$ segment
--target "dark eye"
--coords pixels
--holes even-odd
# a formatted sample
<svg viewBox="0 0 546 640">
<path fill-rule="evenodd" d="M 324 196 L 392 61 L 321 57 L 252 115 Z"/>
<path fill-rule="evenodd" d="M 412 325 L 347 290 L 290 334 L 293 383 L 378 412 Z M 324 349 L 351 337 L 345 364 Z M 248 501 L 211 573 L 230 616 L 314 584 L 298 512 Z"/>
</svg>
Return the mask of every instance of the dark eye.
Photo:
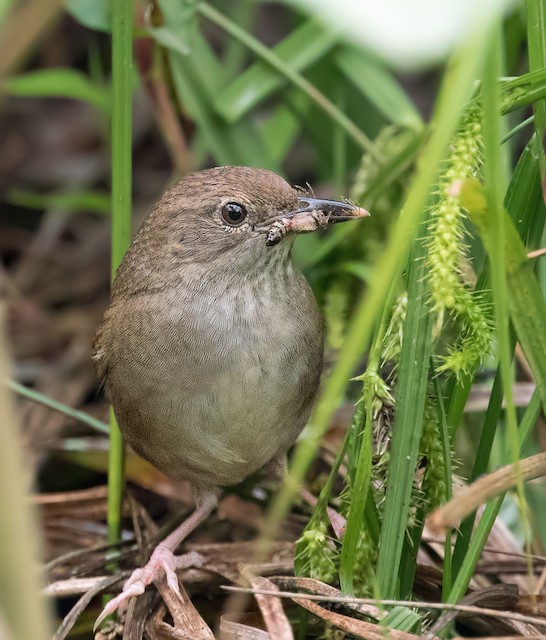
<svg viewBox="0 0 546 640">
<path fill-rule="evenodd" d="M 224 205 L 222 209 L 222 217 L 224 221 L 233 226 L 239 225 L 244 221 L 247 216 L 247 212 L 244 206 L 238 203 L 234 202 L 229 202 Z"/>
</svg>

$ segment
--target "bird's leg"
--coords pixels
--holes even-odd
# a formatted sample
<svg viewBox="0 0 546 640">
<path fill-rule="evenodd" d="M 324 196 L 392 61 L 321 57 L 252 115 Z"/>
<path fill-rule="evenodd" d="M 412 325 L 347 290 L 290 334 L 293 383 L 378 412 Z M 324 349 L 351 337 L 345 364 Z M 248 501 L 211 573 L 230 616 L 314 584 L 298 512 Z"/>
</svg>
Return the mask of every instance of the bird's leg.
<svg viewBox="0 0 546 640">
<path fill-rule="evenodd" d="M 327 514 L 331 525 L 338 540 L 341 540 L 345 532 L 346 526 L 346 518 L 340 514 L 331 507 L 327 506 Z M 319 500 L 309 491 L 305 487 L 301 486 L 299 488 L 299 493 L 303 500 L 313 508 L 315 507 Z"/>
<path fill-rule="evenodd" d="M 287 475 L 286 470 L 287 464 L 286 455 L 279 455 L 272 459 L 266 467 L 266 471 L 278 479 L 283 480 L 286 476 L 288 481 L 296 488 L 301 498 L 313 508 L 317 505 L 318 500 L 311 492 L 301 485 L 297 484 Z M 346 525 L 346 520 L 342 515 L 338 513 L 332 507 L 327 507 L 327 514 L 331 525 L 337 538 L 341 539 L 345 533 Z"/>
<path fill-rule="evenodd" d="M 128 602 L 131 597 L 140 595 L 145 592 L 145 588 L 164 573 L 169 587 L 176 593 L 180 592 L 176 571 L 193 566 L 201 566 L 205 558 L 196 552 L 191 552 L 178 556 L 174 556 L 174 551 L 183 540 L 201 523 L 210 515 L 217 505 L 218 501 L 217 493 L 212 491 L 204 494 L 201 498 L 197 507 L 191 515 L 185 520 L 170 534 L 156 546 L 145 567 L 137 568 L 125 583 L 121 593 L 107 604 L 95 622 L 95 630 L 106 617 Z"/>
</svg>

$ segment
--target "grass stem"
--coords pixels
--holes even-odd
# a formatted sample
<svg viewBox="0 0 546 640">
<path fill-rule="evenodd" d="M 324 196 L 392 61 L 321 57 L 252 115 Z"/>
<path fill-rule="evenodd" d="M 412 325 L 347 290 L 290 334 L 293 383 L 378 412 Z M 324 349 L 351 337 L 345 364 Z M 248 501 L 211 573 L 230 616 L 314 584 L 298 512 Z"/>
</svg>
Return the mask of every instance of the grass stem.
<svg viewBox="0 0 546 640">
<path fill-rule="evenodd" d="M 133 2 L 129 0 L 112 0 L 112 82 L 113 88 L 112 121 L 112 245 L 111 253 L 112 279 L 129 245 L 131 236 L 132 172 L 132 119 L 133 25 Z M 112 411 L 110 411 L 110 438 L 108 488 L 108 541 L 115 542 L 119 539 L 121 528 L 121 507 L 124 483 L 124 442 Z"/>
</svg>

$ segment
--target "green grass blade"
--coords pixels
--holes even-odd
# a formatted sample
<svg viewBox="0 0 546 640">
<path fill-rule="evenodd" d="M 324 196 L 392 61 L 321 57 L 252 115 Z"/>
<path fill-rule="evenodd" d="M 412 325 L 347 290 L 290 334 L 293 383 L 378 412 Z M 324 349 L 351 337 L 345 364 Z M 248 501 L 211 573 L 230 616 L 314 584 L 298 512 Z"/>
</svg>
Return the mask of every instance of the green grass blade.
<svg viewBox="0 0 546 640">
<path fill-rule="evenodd" d="M 505 204 L 520 235 L 530 248 L 537 246 L 544 223 L 544 208 L 537 161 L 533 139 L 523 151 L 516 167 L 506 194 Z M 494 437 L 501 413 L 503 396 L 500 372 L 497 371 L 488 406 L 471 477 L 472 481 L 487 471 Z M 453 557 L 453 574 L 455 577 L 460 569 L 470 542 L 475 515 L 461 523 Z M 450 428 L 453 432 L 460 422 L 465 403 L 474 377 L 470 376 L 463 383 L 455 388 L 450 409 L 451 421 L 448 417 Z M 486 292 L 490 284 L 487 264 L 478 280 L 476 291 Z M 457 396 L 457 407 L 453 407 L 455 400 Z"/>
<path fill-rule="evenodd" d="M 28 452 L 23 449 L 22 431 L 19 426 L 11 394 L 2 382 L 7 379 L 9 366 L 7 345 L 4 338 L 6 313 L 3 308 L 0 313 L 0 511 L 2 518 L 0 529 L 0 618 L 2 622 L 1 638 L 17 640 L 46 640 L 51 638 L 49 604 L 43 594 L 43 580 L 38 564 L 43 558 L 40 537 L 43 525 L 36 505 L 31 504 L 30 491 L 31 474 L 29 469 Z"/>
<path fill-rule="evenodd" d="M 473 384 L 474 378 L 474 374 L 465 374 L 458 379 L 453 381 L 451 388 L 451 392 L 448 394 L 449 402 L 446 419 L 448 426 L 451 441 L 453 442 L 458 427 L 461 422 L 468 397 Z M 478 286 L 475 290 L 479 291 Z"/>
<path fill-rule="evenodd" d="M 64 4 L 67 11 L 78 22 L 90 29 L 106 32 L 111 31 L 111 11 L 110 0 L 65 0 Z"/>
<path fill-rule="evenodd" d="M 407 317 L 405 322 L 396 393 L 396 412 L 392 435 L 387 485 L 377 567 L 377 582 L 381 596 L 387 598 L 398 598 L 399 573 L 404 539 L 406 534 L 412 489 L 417 462 L 419 444 L 421 436 L 432 346 L 432 330 L 433 318 L 427 303 L 426 261 L 427 245 L 426 241 L 427 225 L 423 224 L 409 260 Z"/>
<path fill-rule="evenodd" d="M 300 115 L 296 115 L 292 109 L 284 104 L 280 104 L 269 118 L 265 121 L 261 127 L 261 133 L 264 144 L 272 158 L 279 164 L 283 162 L 292 146 L 302 130 L 303 124 L 303 120 Z M 287 102 L 300 99 L 302 112 L 311 105 L 300 92 L 296 95 L 292 95 Z"/>
<path fill-rule="evenodd" d="M 278 57 L 273 50 L 265 46 L 223 14 L 207 3 L 203 2 L 197 7 L 201 14 L 247 47 L 271 67 L 304 93 L 321 109 L 328 115 L 331 120 L 343 128 L 351 139 L 360 147 L 380 159 L 379 155 L 373 143 L 355 123 L 351 120 L 326 96 L 298 72 Z"/>
<path fill-rule="evenodd" d="M 371 477 L 372 459 L 372 441 L 373 403 L 375 392 L 375 379 L 379 372 L 380 361 L 382 344 L 390 313 L 390 305 L 393 295 L 392 290 L 384 307 L 382 317 L 375 334 L 367 365 L 366 371 L 362 377 L 363 383 L 363 388 L 361 400 L 362 407 L 358 407 L 355 416 L 362 414 L 362 420 L 357 420 L 353 426 L 360 430 L 364 427 L 363 432 L 356 434 L 360 444 L 355 447 L 358 451 L 358 456 L 356 460 L 356 469 L 352 472 L 353 480 L 351 484 L 351 500 L 348 513 L 346 530 L 342 543 L 339 574 L 342 592 L 346 594 L 354 595 L 353 580 L 354 561 L 361 533 L 365 509 L 368 499 L 372 499 L 369 489 Z"/>
<path fill-rule="evenodd" d="M 332 143 L 332 169 L 333 179 L 337 193 L 347 193 L 347 139 L 345 131 L 338 124 L 333 128 Z M 344 84 L 340 84 L 336 89 L 336 103 L 339 108 L 344 111 L 347 106 L 347 88 Z"/>
<path fill-rule="evenodd" d="M 214 112 L 203 77 L 206 70 L 200 68 L 201 61 L 193 55 L 185 56 L 169 50 L 168 55 L 176 94 L 183 108 L 187 110 L 195 122 L 207 147 L 218 165 L 229 165 L 233 164 L 264 167 L 280 173 L 280 166 L 271 156 L 257 131 L 250 123 L 243 121 L 229 126 Z"/>
<path fill-rule="evenodd" d="M 225 66 L 218 58 L 208 40 L 198 30 L 192 39 L 192 53 L 186 58 L 191 64 L 191 68 L 198 69 L 200 82 L 205 98 L 213 111 L 215 108 L 215 103 L 219 94 L 226 82 L 226 71 Z"/>
<path fill-rule="evenodd" d="M 420 630 L 422 619 L 418 612 L 407 607 L 396 606 L 392 608 L 380 622 L 381 627 L 386 627 L 400 631 L 409 632 L 417 632 Z"/>
<path fill-rule="evenodd" d="M 10 95 L 20 97 L 61 97 L 84 101 L 94 106 L 105 115 L 109 115 L 111 104 L 111 95 L 109 89 L 91 82 L 88 76 L 77 70 L 68 68 L 52 68 L 48 69 L 42 69 L 22 74 L 7 80 L 4 85 L 4 91 Z"/>
<path fill-rule="evenodd" d="M 122 0 L 112 0 L 112 82 L 113 92 L 112 117 L 112 279 L 129 245 L 131 237 L 132 172 L 132 105 L 133 49 L 132 37 L 133 29 L 133 3 Z M 113 543 L 119 539 L 121 530 L 121 510 L 124 482 L 124 444 L 123 439 L 111 409 L 110 414 L 110 436 L 108 490 L 108 540 Z"/>
<path fill-rule="evenodd" d="M 217 96 L 216 109 L 228 122 L 235 122 L 246 114 L 259 103 L 284 86 L 288 82 L 287 78 L 262 60 L 259 60 L 224 88 Z M 271 50 L 281 63 L 300 73 L 318 61 L 331 51 L 336 42 L 336 36 L 314 19 L 310 19 L 301 25 Z"/>
<path fill-rule="evenodd" d="M 467 552 L 464 557 L 464 561 L 450 592 L 447 602 L 454 603 L 459 601 L 465 594 L 469 584 L 474 574 L 475 568 L 479 560 L 503 501 L 504 496 L 500 496 L 492 502 L 488 504 L 483 513 L 479 523 L 474 532 Z"/>
<path fill-rule="evenodd" d="M 148 26 L 148 33 L 159 43 L 164 47 L 180 53 L 186 56 L 191 50 L 191 36 L 196 34 L 192 28 L 195 20 L 196 8 L 194 3 L 182 2 L 173 2 L 170 0 L 157 0 L 158 7 L 161 12 L 161 24 L 158 26 Z"/>
<path fill-rule="evenodd" d="M 397 223 L 390 231 L 386 249 L 374 268 L 370 286 L 357 302 L 344 344 L 339 354 L 336 365 L 325 386 L 308 428 L 308 437 L 298 445 L 291 468 L 292 479 L 301 483 L 306 470 L 317 450 L 323 433 L 327 427 L 349 379 L 359 359 L 367 346 L 374 323 L 384 304 L 392 282 L 398 278 L 405 263 L 412 240 L 415 236 L 431 191 L 437 178 L 438 168 L 460 116 L 461 108 L 469 96 L 484 50 L 484 31 L 480 27 L 463 49 L 458 52 L 457 63 L 450 66 L 436 106 L 434 126 L 421 156 L 417 172 L 401 216 Z M 285 483 L 272 505 L 267 522 L 265 541 L 272 535 L 290 505 L 293 493 L 293 483 Z"/>
<path fill-rule="evenodd" d="M 487 505 L 476 529 L 470 538 L 468 549 L 463 557 L 461 566 L 449 595 L 447 602 L 456 602 L 463 597 L 474 574 L 475 568 L 479 560 L 503 501 L 504 494 Z M 520 448 L 524 444 L 531 430 L 539 416 L 541 407 L 540 395 L 536 389 L 522 418 L 518 433 L 518 437 Z"/>
<path fill-rule="evenodd" d="M 446 501 L 450 500 L 452 496 L 452 487 L 453 483 L 452 474 L 452 463 L 451 442 L 444 400 L 439 379 L 435 376 L 434 381 L 434 387 L 437 406 L 444 463 L 444 477 L 446 489 Z M 442 601 L 445 601 L 448 596 L 452 581 L 452 558 L 451 531 L 447 530 L 445 536 L 444 556 L 442 584 Z"/>
<path fill-rule="evenodd" d="M 516 167 L 505 198 L 505 206 L 519 235 L 529 251 L 539 247 L 544 226 L 546 210 L 543 199 L 538 162 L 535 150 L 535 137 L 534 135 L 522 153 Z"/>
<path fill-rule="evenodd" d="M 506 133 L 501 140 L 501 144 L 505 143 L 525 128 L 534 122 L 534 116 L 532 115 L 527 118 L 515 126 Z"/>
<path fill-rule="evenodd" d="M 71 418 L 89 426 L 100 433 L 109 433 L 109 425 L 82 411 L 74 409 L 65 404 L 55 400 L 39 392 L 29 388 L 9 379 L 6 383 L 9 388 L 16 393 L 48 408 L 61 413 Z"/>
<path fill-rule="evenodd" d="M 76 212 L 82 211 L 103 214 L 110 214 L 111 210 L 111 200 L 110 195 L 101 191 L 92 191 L 94 190 L 60 192 L 45 194 L 38 194 L 14 189 L 10 189 L 6 195 L 6 200 L 12 204 L 31 209 L 56 209 L 61 211 Z"/>
<path fill-rule="evenodd" d="M 529 70 L 532 72 L 536 70 L 543 70 L 546 66 L 546 9 L 544 0 L 527 0 L 527 38 L 529 58 Z M 536 133 L 536 151 L 538 155 L 541 175 L 543 182 L 546 175 L 546 158 L 543 144 L 546 126 L 546 100 L 542 99 L 535 102 L 533 106 L 534 118 L 534 125 Z"/>
<path fill-rule="evenodd" d="M 546 305 L 532 267 L 531 263 L 527 260 L 525 248 L 511 222 L 507 220 L 507 237 L 509 254 L 507 258 L 509 297 L 509 308 L 519 341 L 531 368 L 542 399 L 543 406 L 546 410 L 546 359 L 544 355 L 546 351 Z"/>
<path fill-rule="evenodd" d="M 208 149 L 219 165 L 242 164 L 242 160 L 238 158 L 237 149 L 233 148 L 227 135 L 211 113 L 201 92 L 199 92 L 194 79 L 189 72 L 187 59 L 174 52 L 170 51 L 168 57 L 175 90 L 178 100 L 182 107 L 187 110 L 195 122 Z"/>
<path fill-rule="evenodd" d="M 499 369 L 495 377 L 478 447 L 471 475 L 470 482 L 475 480 L 487 471 L 491 452 L 502 409 L 503 395 L 503 385 Z M 460 526 L 453 554 L 453 576 L 456 576 L 461 568 L 471 540 L 475 518 L 475 514 L 465 519 Z M 515 341 L 512 345 L 511 356 L 515 347 Z"/>
<path fill-rule="evenodd" d="M 377 60 L 368 53 L 355 47 L 344 46 L 334 53 L 336 65 L 342 73 L 374 106 L 388 120 L 400 126 L 418 130 L 422 129 L 423 125 L 422 118 L 409 98 L 390 72 Z"/>
<path fill-rule="evenodd" d="M 512 355 L 512 341 L 510 336 L 505 252 L 506 238 L 505 223 L 508 218 L 503 205 L 505 189 L 502 162 L 500 111 L 500 92 L 499 79 L 501 72 L 502 49 L 501 34 L 501 21 L 493 25 L 490 48 L 486 60 L 482 85 L 483 95 L 484 169 L 489 222 L 490 243 L 486 243 L 491 269 L 492 293 L 501 376 L 506 407 L 505 412 L 507 427 L 507 435 L 513 463 L 517 465 L 519 460 L 519 445 L 517 419 L 513 396 L 513 380 L 511 367 Z M 521 509 L 525 512 L 526 508 L 523 479 L 518 473 L 517 489 Z"/>
<path fill-rule="evenodd" d="M 532 105 L 537 102 L 546 98 L 546 68 L 540 68 L 512 79 L 501 82 L 502 104 L 502 113 L 505 114 L 526 106 Z"/>
<path fill-rule="evenodd" d="M 226 44 L 222 53 L 222 57 L 227 77 L 231 78 L 240 73 L 246 61 L 248 52 L 245 47 L 231 38 Z M 233 8 L 231 12 L 231 16 L 244 30 L 251 31 L 260 7 L 254 0 L 239 0 Z"/>
<path fill-rule="evenodd" d="M 529 436 L 541 413 L 541 400 L 539 390 L 535 389 L 528 406 L 521 421 L 519 429 L 519 440 L 520 448 L 522 448 Z"/>
<path fill-rule="evenodd" d="M 504 258 L 508 289 L 508 305 L 517 336 L 531 368 L 542 399 L 543 406 L 546 407 L 546 360 L 543 355 L 546 351 L 546 304 L 533 270 L 533 266 L 527 258 L 526 248 L 509 216 L 504 212 L 504 225 L 506 232 L 506 242 Z M 466 206 L 473 220 L 480 230 L 482 238 L 489 252 L 494 251 L 491 247 L 495 237 L 490 228 L 491 222 L 487 214 L 486 203 L 480 185 L 474 182 L 464 186 Z M 541 215 L 545 214 L 542 206 Z"/>
</svg>

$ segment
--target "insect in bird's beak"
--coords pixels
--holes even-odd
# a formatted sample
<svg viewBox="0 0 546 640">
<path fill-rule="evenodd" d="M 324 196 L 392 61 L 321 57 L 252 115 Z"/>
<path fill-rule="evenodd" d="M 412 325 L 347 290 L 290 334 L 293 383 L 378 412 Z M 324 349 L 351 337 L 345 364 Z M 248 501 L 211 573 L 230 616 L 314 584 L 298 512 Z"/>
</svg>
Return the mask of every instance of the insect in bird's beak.
<svg viewBox="0 0 546 640">
<path fill-rule="evenodd" d="M 302 196 L 299 199 L 300 206 L 295 210 L 277 218 L 269 227 L 266 238 L 266 246 L 273 246 L 279 243 L 288 232 L 297 233 L 312 232 L 320 228 L 325 228 L 330 224 L 362 218 L 371 215 L 368 211 L 352 203 L 320 199 Z"/>
</svg>

